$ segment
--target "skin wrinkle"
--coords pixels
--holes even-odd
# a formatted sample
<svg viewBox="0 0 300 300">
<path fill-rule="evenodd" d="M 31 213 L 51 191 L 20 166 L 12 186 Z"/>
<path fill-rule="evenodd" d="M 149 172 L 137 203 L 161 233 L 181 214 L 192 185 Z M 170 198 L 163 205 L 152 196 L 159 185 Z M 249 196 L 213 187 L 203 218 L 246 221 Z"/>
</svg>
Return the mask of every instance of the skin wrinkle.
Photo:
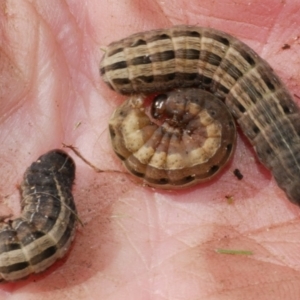
<svg viewBox="0 0 300 300">
<path fill-rule="evenodd" d="M 4 87 L 8 89 L 11 94 L 13 89 L 13 88 L 8 86 L 12 82 L 23 82 L 23 73 L 16 63 L 11 59 L 11 53 L 10 55 L 6 54 L 3 48 L 1 48 L 1 72 L 5 73 L 6 75 L 9 79 L 7 82 L 1 80 L 1 85 L 2 83 Z M 22 95 L 22 91 L 19 92 L 20 95 L 19 98 L 17 93 L 16 97 L 21 101 L 13 104 L 15 105 L 10 105 L 6 108 L 5 106 L 1 107 L 1 111 L 4 111 L 4 109 L 9 109 L 9 112 L 4 113 L 6 114 L 1 114 L 1 122 L 5 122 L 9 116 L 11 114 L 15 113 L 22 105 L 22 101 L 20 96 Z M 1 98 L 4 97 L 6 92 L 2 91 L 1 92 Z M 20 90 L 26 89 L 25 88 L 25 86 L 22 86 Z M 17 77 L 17 79 L 14 78 Z M 3 96 L 2 95 L 3 92 Z"/>
<path fill-rule="evenodd" d="M 166 262 L 154 271 L 148 270 L 139 278 L 132 276 L 132 271 L 139 267 L 130 256 L 131 248 L 124 239 L 118 235 L 118 229 L 114 227 L 116 218 L 111 218 L 116 211 L 131 216 L 135 219 L 144 217 L 141 201 L 152 201 L 153 191 L 139 186 L 124 176 L 113 174 L 96 174 L 72 155 L 79 169 L 75 189 L 75 200 L 84 222 L 90 219 L 84 216 L 97 213 L 97 218 L 93 218 L 82 228 L 68 257 L 63 263 L 43 275 L 35 277 L 36 283 L 30 280 L 7 287 L 2 287 L 1 295 L 7 299 L 15 299 L 19 297 L 31 299 L 60 299 L 64 298 L 93 299 L 101 298 L 108 299 L 161 299 L 210 299 L 204 295 L 213 295 L 212 299 L 279 299 L 283 292 L 286 299 L 297 299 L 299 282 L 299 267 L 296 259 L 297 247 L 286 249 L 286 245 L 274 245 L 274 249 L 290 257 L 294 264 L 287 264 L 284 269 L 272 262 L 267 264 L 257 260 L 255 255 L 263 255 L 268 262 L 267 255 L 255 253 L 249 265 L 246 258 L 229 257 L 222 255 L 210 255 L 203 250 L 201 235 L 213 236 L 218 231 L 221 238 L 228 233 L 225 226 L 227 220 L 243 224 L 236 229 L 243 237 L 246 227 L 250 233 L 255 228 L 255 236 L 264 233 L 268 236 L 278 235 L 290 242 L 288 229 L 279 233 L 272 231 L 266 232 L 266 223 L 271 228 L 277 224 L 284 224 L 291 220 L 299 224 L 299 216 L 298 209 L 289 204 L 284 195 L 271 180 L 268 172 L 258 165 L 248 144 L 242 138 L 231 166 L 221 176 L 211 183 L 200 186 L 185 193 L 172 194 L 157 192 L 165 197 L 165 202 L 158 201 L 157 205 L 161 205 L 161 221 L 175 237 L 176 231 L 174 223 L 167 224 L 169 215 L 175 220 L 181 220 L 182 225 L 188 224 L 190 220 L 187 214 L 183 216 L 181 206 L 189 212 L 196 228 L 201 226 L 203 219 L 207 221 L 209 230 L 190 232 L 199 248 L 189 249 L 180 258 Z M 66 95 L 58 98 L 79 109 L 83 109 L 77 102 L 87 103 L 89 112 L 94 118 L 84 127 L 79 127 L 78 136 L 73 133 L 71 141 L 75 146 L 80 146 L 80 151 L 99 167 L 111 169 L 115 166 L 123 170 L 115 158 L 107 139 L 107 120 L 114 107 L 124 99 L 110 92 L 101 82 L 97 69 L 99 60 L 89 54 L 85 58 L 90 66 L 94 65 L 91 82 L 86 88 L 85 78 L 72 73 L 72 82 L 78 81 L 69 88 L 81 90 L 81 94 Z M 83 34 L 87 36 L 92 35 L 91 40 L 96 41 L 89 48 L 96 49 L 128 34 L 172 25 L 170 19 L 162 19 L 161 15 L 147 14 L 148 8 L 147 4 L 132 12 L 132 6 L 136 7 L 134 0 L 129 9 L 124 1 L 119 9 L 117 4 L 111 12 L 111 1 L 95 2 L 90 0 L 87 7 L 94 13 L 73 12 L 79 16 L 84 15 L 92 20 L 93 33 L 83 30 Z M 20 135 L 31 137 L 23 149 L 14 133 L 16 129 L 9 121 L 18 116 L 11 113 L 10 120 L 1 126 L 9 126 L 14 143 L 8 138 L 1 151 L 1 162 L 8 161 L 12 167 L 10 172 L 6 166 L 2 170 L 1 188 L 4 192 L 16 184 L 15 175 L 24 173 L 22 166 L 27 166 L 35 157 L 54 146 L 59 147 L 61 142 L 58 138 L 47 140 L 37 148 L 34 137 L 35 130 L 28 133 L 25 125 L 28 120 L 22 113 L 22 126 L 18 126 Z M 225 22 L 203 16 L 201 12 L 201 3 L 194 3 L 195 8 L 200 12 L 199 16 L 192 17 L 188 16 L 187 23 L 215 27 L 225 30 L 246 41 L 250 41 L 252 47 L 260 53 L 260 43 L 255 44 L 253 36 L 257 36 L 257 41 L 263 38 L 258 26 L 252 26 L 253 32 L 243 34 L 242 29 L 229 21 Z M 290 74 L 282 77 L 291 86 L 288 76 L 294 78 L 298 68 L 295 61 L 289 64 L 297 45 L 286 52 L 280 50 L 282 45 L 273 40 L 272 47 L 279 49 L 278 53 L 271 52 L 268 61 L 278 60 L 278 64 L 271 65 L 282 74 Z M 71 125 L 54 130 L 70 138 L 75 123 L 87 116 L 83 110 L 79 113 L 74 111 L 65 113 Z M 142 237 L 141 242 L 147 239 L 138 224 L 134 221 L 126 228 L 129 235 Z M 169 13 L 175 3 L 168 2 L 164 10 L 181 24 L 183 21 L 176 10 Z M 237 166 L 246 177 L 238 183 L 231 173 Z M 244 12 L 235 10 L 240 4 L 235 2 L 232 12 L 244 19 L 253 19 Z M 224 196 L 233 191 L 235 209 L 228 205 Z M 224 239 L 218 239 L 216 244 L 206 244 L 206 248 L 212 249 L 225 245 Z M 170 239 L 164 243 L 165 252 L 171 252 L 174 248 Z M 120 204 L 125 194 L 132 205 L 125 208 Z M 279 27 L 286 30 L 287 14 L 284 18 L 278 20 Z M 24 103 L 30 99 L 34 104 L 35 92 L 34 86 L 30 97 L 23 96 Z M 96 118 L 103 110 L 107 111 L 107 119 Z M 238 239 L 236 245 L 231 245 L 228 237 L 230 247 L 245 245 L 244 240 Z M 142 254 L 147 257 L 157 254 L 144 249 Z M 222 225 L 216 228 L 214 225 L 216 220 L 222 220 Z M 229 13 L 224 6 L 222 13 L 225 19 Z M 299 231 L 292 234 L 296 244 Z M 90 98 L 91 88 L 98 97 Z M 259 23 L 268 16 L 262 12 Z M 18 2 L 18 9 L 23 10 L 22 0 Z M 261 239 L 248 246 L 251 250 Z M 296 92 L 298 86 L 293 81 L 294 87 L 291 91 Z M 252 11 L 260 2 L 253 2 Z M 245 288 L 239 293 L 242 280 Z M 91 244 L 97 245 L 96 249 L 90 249 Z M 78 66 L 77 73 L 82 71 L 82 67 Z M 120 191 L 127 188 L 127 195 Z M 273 4 L 264 0 L 266 6 Z M 44 126 L 33 125 L 43 130 Z M 281 36 L 282 31 L 278 30 L 277 35 Z M 212 11 L 209 3 L 207 10 Z M 23 43 L 20 39 L 20 50 Z M 57 118 L 53 115 L 52 122 Z M 242 156 L 239 151 L 245 151 Z M 295 27 L 299 27 L 296 20 Z M 9 99 L 9 94 L 4 98 Z M 104 132 L 101 137 L 99 132 Z M 226 272 L 230 268 L 231 273 Z"/>
</svg>

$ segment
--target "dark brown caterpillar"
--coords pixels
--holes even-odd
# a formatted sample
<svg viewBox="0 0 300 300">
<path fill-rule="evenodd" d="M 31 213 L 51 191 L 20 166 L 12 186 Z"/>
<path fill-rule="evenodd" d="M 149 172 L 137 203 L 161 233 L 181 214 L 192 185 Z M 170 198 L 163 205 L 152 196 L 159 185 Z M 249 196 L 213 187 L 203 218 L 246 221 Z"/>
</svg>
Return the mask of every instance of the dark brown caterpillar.
<svg viewBox="0 0 300 300">
<path fill-rule="evenodd" d="M 68 250 L 75 234 L 76 226 L 76 208 L 71 191 L 75 176 L 75 165 L 73 160 L 64 151 L 58 150 L 53 150 L 43 155 L 26 170 L 21 188 L 22 193 L 21 216 L 6 223 L 1 223 L 0 232 L 0 281 L 14 281 L 24 278 L 33 273 L 41 272 L 50 266 L 58 259 L 64 256 Z"/>
<path fill-rule="evenodd" d="M 280 187 L 284 190 L 291 201 L 300 205 L 300 118 L 299 109 L 288 90 L 265 60 L 261 58 L 251 49 L 241 41 L 223 32 L 208 28 L 188 26 L 176 26 L 168 29 L 158 30 L 135 34 L 122 40 L 109 45 L 101 63 L 100 69 L 103 79 L 111 88 L 120 93 L 125 94 L 157 93 L 179 88 L 196 87 L 207 91 L 219 99 L 223 100 L 254 147 L 260 160 L 272 173 Z"/>
</svg>

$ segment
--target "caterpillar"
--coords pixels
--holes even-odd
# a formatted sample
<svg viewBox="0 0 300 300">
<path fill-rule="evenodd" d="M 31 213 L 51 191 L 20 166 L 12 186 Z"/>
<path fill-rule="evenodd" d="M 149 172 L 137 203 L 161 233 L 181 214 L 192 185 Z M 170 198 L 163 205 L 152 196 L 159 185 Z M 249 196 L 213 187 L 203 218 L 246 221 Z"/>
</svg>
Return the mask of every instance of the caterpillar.
<svg viewBox="0 0 300 300">
<path fill-rule="evenodd" d="M 179 188 L 190 186 L 208 180 L 217 174 L 226 164 L 234 150 L 236 138 L 236 130 L 233 118 L 222 101 L 208 93 L 202 90 L 190 88 L 183 90 L 175 90 L 167 93 L 161 94 L 154 99 L 151 108 L 152 119 L 147 116 L 144 105 L 144 101 L 136 101 L 132 98 L 117 108 L 112 117 L 109 124 L 110 133 L 115 153 L 122 159 L 130 172 L 146 181 L 149 185 L 166 189 Z M 155 123 L 153 119 L 163 120 L 163 122 Z"/>
<path fill-rule="evenodd" d="M 299 109 L 286 87 L 267 62 L 245 44 L 236 38 L 226 33 L 210 28 L 180 25 L 171 28 L 138 33 L 116 42 L 111 43 L 107 48 L 100 64 L 100 72 L 103 79 L 112 89 L 119 93 L 132 96 L 128 101 L 132 103 L 140 94 L 140 102 L 145 102 L 143 95 L 163 93 L 178 89 L 183 91 L 187 88 L 196 88 L 209 93 L 224 102 L 240 127 L 253 146 L 261 163 L 270 170 L 280 188 L 284 190 L 287 196 L 293 203 L 300 204 L 300 118 Z M 113 145 L 116 150 L 127 147 L 126 143 L 123 138 L 117 140 L 113 134 L 125 135 L 129 132 L 115 130 L 114 120 L 110 126 L 112 134 Z M 126 166 L 133 174 L 137 164 L 144 164 L 146 169 L 152 158 L 151 154 L 142 162 L 136 159 L 134 164 Z M 130 150 L 125 156 L 118 154 L 126 165 L 130 156 L 136 156 L 137 151 L 130 154 Z M 163 178 L 162 186 L 169 182 L 173 183 L 167 178 Z M 164 115 L 162 121 L 175 119 Z M 114 140 L 124 144 L 116 147 Z M 142 177 L 146 175 L 142 172 L 138 172 L 137 176 Z M 130 122 L 129 118 L 124 118 L 121 122 Z M 153 116 L 150 111 L 149 117 L 153 122 Z"/>
<path fill-rule="evenodd" d="M 75 163 L 63 150 L 52 150 L 41 156 L 26 170 L 23 181 L 20 187 L 22 195 L 21 210 L 21 214 L 18 218 L 0 223 L 0 282 L 13 281 L 25 278 L 31 274 L 43 271 L 50 266 L 58 259 L 63 257 L 68 250 L 74 237 L 76 228 L 76 209 L 73 197 L 71 191 L 75 176 Z"/>
</svg>

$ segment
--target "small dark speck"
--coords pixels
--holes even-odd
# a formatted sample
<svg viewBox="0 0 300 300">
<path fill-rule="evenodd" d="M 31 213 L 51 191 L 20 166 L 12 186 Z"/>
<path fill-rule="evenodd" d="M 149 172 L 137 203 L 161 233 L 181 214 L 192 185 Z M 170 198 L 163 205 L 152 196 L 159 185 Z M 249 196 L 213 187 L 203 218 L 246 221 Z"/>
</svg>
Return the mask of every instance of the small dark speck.
<svg viewBox="0 0 300 300">
<path fill-rule="evenodd" d="M 282 47 L 282 50 L 290 49 L 292 47 L 288 44 L 284 44 Z"/>
<path fill-rule="evenodd" d="M 225 197 L 227 200 L 228 204 L 233 204 L 234 202 L 233 196 L 229 195 L 226 195 Z"/>
<path fill-rule="evenodd" d="M 239 169 L 235 169 L 233 172 L 235 176 L 236 176 L 238 180 L 242 180 L 243 179 L 243 175 L 240 171 Z"/>
</svg>

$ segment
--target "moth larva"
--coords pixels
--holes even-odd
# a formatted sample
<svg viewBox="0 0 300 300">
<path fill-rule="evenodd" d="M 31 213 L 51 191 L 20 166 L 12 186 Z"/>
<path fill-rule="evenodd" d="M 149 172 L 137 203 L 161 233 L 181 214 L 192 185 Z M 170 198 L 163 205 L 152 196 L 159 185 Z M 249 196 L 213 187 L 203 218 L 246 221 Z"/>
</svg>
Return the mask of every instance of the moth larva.
<svg viewBox="0 0 300 300">
<path fill-rule="evenodd" d="M 14 281 L 24 278 L 33 273 L 41 272 L 50 266 L 58 259 L 64 256 L 68 250 L 75 234 L 76 224 L 76 209 L 71 190 L 75 176 L 75 165 L 73 161 L 64 151 L 58 150 L 53 150 L 43 155 L 26 170 L 21 188 L 22 194 L 21 213 L 20 217 L 1 224 L 0 231 L 0 281 Z"/>
<path fill-rule="evenodd" d="M 120 93 L 129 95 L 158 93 L 176 89 L 195 87 L 205 90 L 224 102 L 254 147 L 259 159 L 272 173 L 280 187 L 284 190 L 291 201 L 300 205 L 300 116 L 299 109 L 288 90 L 266 61 L 261 58 L 250 48 L 242 42 L 226 33 L 214 29 L 190 26 L 176 26 L 171 28 L 135 34 L 122 40 L 109 45 L 101 62 L 100 71 L 104 80 L 111 88 Z"/>
<path fill-rule="evenodd" d="M 110 121 L 109 127 L 114 150 L 123 161 L 126 167 L 135 175 L 144 179 L 148 184 L 165 188 L 174 188 L 192 185 L 198 182 L 208 180 L 219 172 L 232 155 L 235 144 L 236 132 L 234 120 L 223 102 L 202 90 L 190 88 L 183 90 L 177 90 L 160 95 L 153 101 L 151 114 L 153 118 L 149 118 L 145 110 L 144 101 L 132 98 L 117 108 Z M 157 123 L 153 119 L 160 119 Z"/>
</svg>

